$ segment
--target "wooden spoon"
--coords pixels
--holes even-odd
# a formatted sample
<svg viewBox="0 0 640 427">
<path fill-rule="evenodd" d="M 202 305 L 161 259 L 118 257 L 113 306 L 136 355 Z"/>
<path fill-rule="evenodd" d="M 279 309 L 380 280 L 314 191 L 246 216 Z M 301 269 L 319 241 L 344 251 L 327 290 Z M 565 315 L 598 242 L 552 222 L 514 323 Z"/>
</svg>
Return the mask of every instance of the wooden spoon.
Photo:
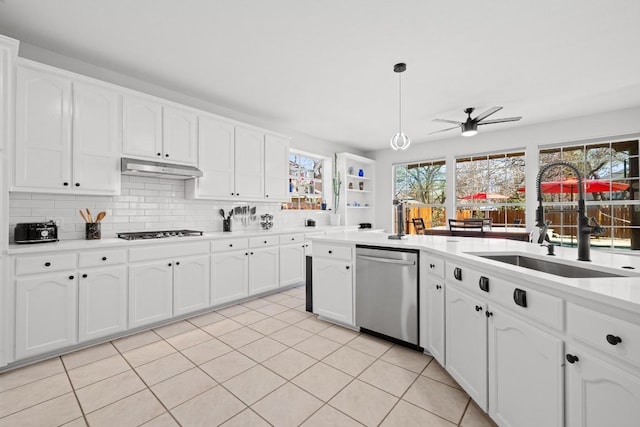
<svg viewBox="0 0 640 427">
<path fill-rule="evenodd" d="M 94 222 L 90 211 L 89 208 L 86 208 L 87 217 L 90 223 L 93 223 Z"/>
<path fill-rule="evenodd" d="M 89 222 L 86 217 L 83 211 L 81 210 L 79 210 L 79 212 L 84 221 L 88 223 Z"/>
<path fill-rule="evenodd" d="M 101 222 L 102 218 L 103 220 L 106 215 L 106 212 L 103 211 L 99 213 L 96 218 L 96 222 Z"/>
</svg>

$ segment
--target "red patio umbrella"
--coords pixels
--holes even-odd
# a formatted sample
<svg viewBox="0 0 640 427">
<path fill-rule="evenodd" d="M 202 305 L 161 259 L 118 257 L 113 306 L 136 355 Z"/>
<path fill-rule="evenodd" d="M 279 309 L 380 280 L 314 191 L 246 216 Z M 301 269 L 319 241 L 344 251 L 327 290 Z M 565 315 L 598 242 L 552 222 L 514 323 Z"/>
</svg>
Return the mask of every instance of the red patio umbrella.
<svg viewBox="0 0 640 427">
<path fill-rule="evenodd" d="M 499 194 L 483 192 L 479 192 L 473 194 L 461 197 L 460 198 L 460 199 L 465 200 L 477 200 L 498 199 L 506 199 L 509 197 Z"/>
<path fill-rule="evenodd" d="M 629 183 L 613 182 L 607 180 L 597 179 L 589 179 L 583 181 L 585 188 L 585 193 L 607 192 L 611 191 L 613 192 L 624 191 L 629 188 Z M 568 178 L 570 179 L 541 182 L 541 189 L 543 193 L 573 193 L 579 193 L 577 178 Z M 521 186 L 517 191 L 521 192 L 525 191 L 525 187 Z"/>
</svg>

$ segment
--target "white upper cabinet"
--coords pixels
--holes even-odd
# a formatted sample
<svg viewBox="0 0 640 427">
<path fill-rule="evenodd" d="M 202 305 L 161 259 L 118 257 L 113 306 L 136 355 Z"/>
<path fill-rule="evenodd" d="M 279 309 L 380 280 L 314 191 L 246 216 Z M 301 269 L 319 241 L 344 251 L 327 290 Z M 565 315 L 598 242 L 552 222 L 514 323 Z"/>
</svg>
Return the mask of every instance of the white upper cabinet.
<svg viewBox="0 0 640 427">
<path fill-rule="evenodd" d="M 264 193 L 264 166 L 263 162 L 264 154 L 264 134 L 258 131 L 238 126 L 236 127 L 235 150 L 235 192 L 237 197 L 244 198 L 262 198 Z"/>
<path fill-rule="evenodd" d="M 162 152 L 162 105 L 151 100 L 129 95 L 123 95 L 123 153 L 127 155 L 140 156 L 161 159 L 163 155 Z"/>
<path fill-rule="evenodd" d="M 187 186 L 193 186 L 192 190 L 198 197 L 209 198 L 223 198 L 235 196 L 234 167 L 235 160 L 234 143 L 235 128 L 233 124 L 205 116 L 200 116 L 198 120 L 199 167 L 204 172 L 201 178 L 187 182 Z"/>
<path fill-rule="evenodd" d="M 277 201 L 285 201 L 288 197 L 288 178 L 289 168 L 288 164 L 289 148 L 289 142 L 287 139 L 266 134 L 265 138 L 264 161 L 264 186 L 265 198 Z"/>
<path fill-rule="evenodd" d="M 196 126 L 197 118 L 196 114 L 186 110 L 165 106 L 163 109 L 163 158 L 168 161 L 192 164 L 197 164 L 197 143 Z"/>
</svg>

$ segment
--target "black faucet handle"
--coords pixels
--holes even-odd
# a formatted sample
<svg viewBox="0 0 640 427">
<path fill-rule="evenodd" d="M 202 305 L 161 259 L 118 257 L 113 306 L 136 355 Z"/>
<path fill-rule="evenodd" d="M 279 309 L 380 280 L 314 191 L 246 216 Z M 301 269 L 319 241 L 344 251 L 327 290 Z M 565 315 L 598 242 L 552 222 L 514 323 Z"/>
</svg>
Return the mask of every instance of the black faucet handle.
<svg viewBox="0 0 640 427">
<path fill-rule="evenodd" d="M 601 226 L 595 217 L 591 217 L 590 219 L 592 224 L 591 229 L 591 233 L 596 235 L 600 235 L 605 233 L 605 228 Z"/>
</svg>

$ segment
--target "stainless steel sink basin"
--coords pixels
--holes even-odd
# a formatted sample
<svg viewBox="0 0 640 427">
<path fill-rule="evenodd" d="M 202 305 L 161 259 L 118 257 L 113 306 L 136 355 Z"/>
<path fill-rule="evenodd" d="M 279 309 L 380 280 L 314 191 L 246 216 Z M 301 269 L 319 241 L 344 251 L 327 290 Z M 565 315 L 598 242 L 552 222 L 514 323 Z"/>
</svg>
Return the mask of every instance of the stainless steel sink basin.
<svg viewBox="0 0 640 427">
<path fill-rule="evenodd" d="M 614 273 L 559 263 L 521 255 L 487 254 L 472 254 L 483 258 L 513 265 L 563 277 L 572 278 L 595 278 L 618 277 L 628 277 L 628 275 Z"/>
</svg>

